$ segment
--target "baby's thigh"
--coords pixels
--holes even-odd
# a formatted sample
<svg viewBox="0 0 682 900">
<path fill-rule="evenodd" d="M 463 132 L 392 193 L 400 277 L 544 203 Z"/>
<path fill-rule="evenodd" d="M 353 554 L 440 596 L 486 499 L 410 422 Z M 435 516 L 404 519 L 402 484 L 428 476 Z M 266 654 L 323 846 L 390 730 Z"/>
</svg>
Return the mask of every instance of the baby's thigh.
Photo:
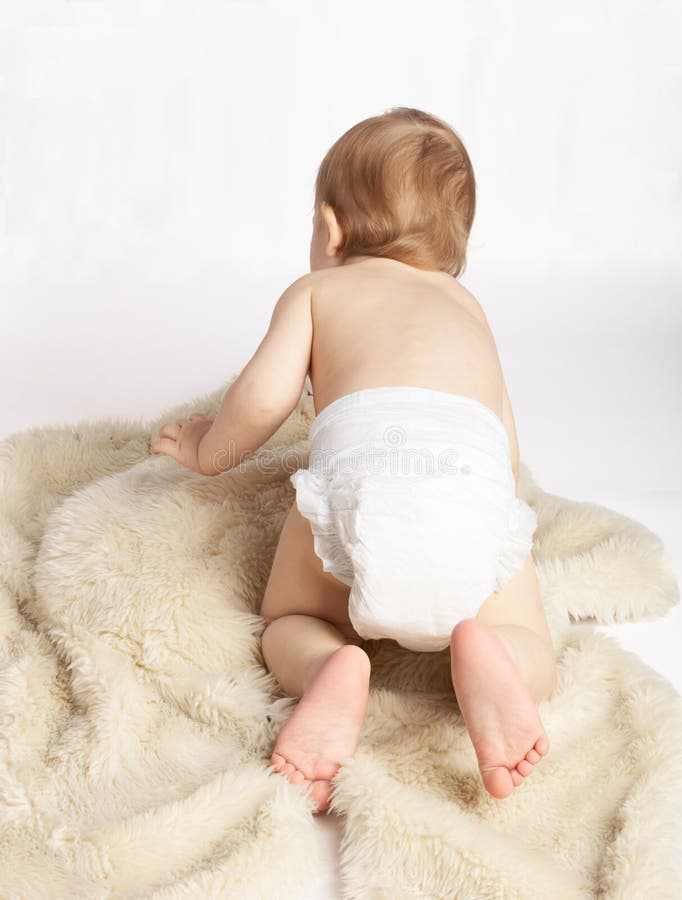
<svg viewBox="0 0 682 900">
<path fill-rule="evenodd" d="M 534 560 L 530 552 L 522 567 L 499 592 L 494 592 L 487 598 L 478 611 L 476 618 L 490 625 L 513 624 L 528 627 L 551 645 L 552 640 L 543 605 Z"/>
<path fill-rule="evenodd" d="M 268 621 L 287 615 L 297 614 L 314 616 L 325 620 L 339 627 L 349 638 L 356 636 L 348 617 L 348 600 L 350 588 L 331 574 L 323 570 L 321 561 L 314 551 L 313 537 L 309 521 L 299 513 L 295 501 L 286 518 L 279 540 L 265 592 L 260 613 Z"/>
</svg>

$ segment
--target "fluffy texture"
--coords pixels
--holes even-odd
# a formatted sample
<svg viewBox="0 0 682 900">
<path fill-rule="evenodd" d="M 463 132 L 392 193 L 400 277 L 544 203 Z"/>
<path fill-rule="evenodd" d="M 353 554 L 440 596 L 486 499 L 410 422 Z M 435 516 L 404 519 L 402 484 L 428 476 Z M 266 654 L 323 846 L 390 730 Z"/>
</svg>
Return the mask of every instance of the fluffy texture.
<svg viewBox="0 0 682 900">
<path fill-rule="evenodd" d="M 212 393 L 164 411 L 155 422 L 83 421 L 76 426 L 36 428 L 14 434 L 0 444 L 0 897 L 181 897 L 296 898 L 321 875 L 313 811 L 303 789 L 268 769 L 275 738 L 298 701 L 284 696 L 262 662 L 260 605 L 282 524 L 294 497 L 289 475 L 307 462 L 309 424 L 314 412 L 307 392 L 284 425 L 246 466 L 212 477 L 201 476 L 149 451 L 162 423 L 198 409 L 214 416 L 228 383 Z M 416 654 L 387 639 L 364 643 L 372 662 L 371 694 L 356 754 L 347 759 L 334 780 L 333 810 L 343 815 L 342 868 L 343 897 L 519 898 L 671 898 L 681 896 L 679 814 L 682 803 L 682 701 L 670 684 L 586 620 L 607 623 L 664 615 L 680 595 L 660 539 L 640 524 L 601 506 L 561 498 L 540 490 L 523 464 L 519 492 L 538 514 L 534 553 L 558 658 L 559 680 L 554 696 L 538 705 L 552 751 L 512 796 L 500 802 L 485 792 L 450 682 L 449 651 Z"/>
</svg>

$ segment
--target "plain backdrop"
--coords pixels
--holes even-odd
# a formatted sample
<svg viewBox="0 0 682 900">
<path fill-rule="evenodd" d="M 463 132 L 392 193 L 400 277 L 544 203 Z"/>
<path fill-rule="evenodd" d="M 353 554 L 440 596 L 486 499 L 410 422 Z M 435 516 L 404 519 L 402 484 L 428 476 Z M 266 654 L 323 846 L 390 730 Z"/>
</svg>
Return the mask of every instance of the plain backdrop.
<svg viewBox="0 0 682 900">
<path fill-rule="evenodd" d="M 478 185 L 477 211 L 462 283 L 479 298 L 493 327 L 515 414 L 522 458 L 545 491 L 599 503 L 637 519 L 661 537 L 680 574 L 682 570 L 681 382 L 682 218 L 682 8 L 678 2 L 490 2 L 330 2 L 82 0 L 0 0 L 0 438 L 26 428 L 111 417 L 152 419 L 164 408 L 215 389 L 243 368 L 266 331 L 274 303 L 290 282 L 307 272 L 314 176 L 325 151 L 351 124 L 394 106 L 415 106 L 443 117 L 459 132 L 471 155 Z M 661 620 L 605 628 L 682 690 L 680 605 Z M 308 897 L 338 897 L 340 824 L 329 815 L 315 818 L 330 874 Z"/>
<path fill-rule="evenodd" d="M 601 503 L 637 519 L 662 537 L 680 572 L 682 503 L 681 442 L 682 236 L 682 16 L 677 2 L 433 2 L 228 2 L 0 1 L 0 438 L 22 429 L 112 416 L 152 418 L 164 408 L 215 388 L 242 369 L 266 331 L 274 303 L 290 282 L 307 272 L 314 176 L 325 151 L 350 125 L 393 106 L 416 106 L 445 118 L 464 139 L 476 172 L 478 199 L 467 268 L 460 280 L 479 298 L 493 326 L 515 413 L 522 458 L 545 491 Z M 676 650 L 682 636 L 679 607 L 662 620 L 613 630 L 682 688 Z"/>
</svg>

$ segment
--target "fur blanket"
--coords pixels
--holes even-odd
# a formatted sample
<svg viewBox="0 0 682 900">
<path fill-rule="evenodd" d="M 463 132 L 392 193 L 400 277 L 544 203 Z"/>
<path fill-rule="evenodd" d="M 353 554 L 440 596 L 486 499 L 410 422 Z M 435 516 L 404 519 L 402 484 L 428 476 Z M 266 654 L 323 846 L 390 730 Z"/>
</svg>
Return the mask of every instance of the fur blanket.
<svg viewBox="0 0 682 900">
<path fill-rule="evenodd" d="M 260 604 L 284 517 L 294 497 L 289 474 L 307 463 L 307 430 L 314 411 L 309 393 L 274 436 L 245 467 L 213 477 L 203 477 L 149 451 L 162 423 L 199 409 L 213 416 L 230 381 L 214 392 L 166 410 L 153 422 L 105 420 L 19 431 L 0 443 L 0 895 L 9 898 L 297 898 L 321 876 L 315 817 L 302 789 L 267 768 L 276 736 L 298 701 L 284 696 L 262 661 Z M 599 505 L 571 501 L 542 491 L 522 464 L 520 494 L 538 511 L 535 557 L 558 658 L 559 678 L 555 696 L 539 705 L 552 751 L 512 796 L 500 802 L 485 792 L 450 682 L 449 651 L 418 655 L 391 641 L 366 641 L 372 664 L 371 693 L 357 751 L 334 779 L 333 811 L 342 817 L 341 871 L 345 898 L 631 898 L 657 900 L 681 897 L 679 815 L 682 804 L 682 714 L 680 697 L 669 683 L 587 621 L 606 623 L 664 615 L 680 596 L 660 539 L 640 524 Z"/>
</svg>

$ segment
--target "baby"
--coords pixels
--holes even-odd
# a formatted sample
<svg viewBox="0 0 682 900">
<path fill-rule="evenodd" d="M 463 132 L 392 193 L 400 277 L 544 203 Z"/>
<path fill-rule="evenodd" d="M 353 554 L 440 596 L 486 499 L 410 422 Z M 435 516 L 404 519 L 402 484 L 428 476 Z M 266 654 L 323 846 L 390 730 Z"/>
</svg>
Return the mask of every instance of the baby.
<svg viewBox="0 0 682 900">
<path fill-rule="evenodd" d="M 226 393 L 214 422 L 199 413 L 163 426 L 152 452 L 167 454 L 205 476 L 225 471 L 265 443 L 295 410 L 309 375 L 316 414 L 310 429 L 310 463 L 290 476 L 297 495 L 285 520 L 262 603 L 264 660 L 285 694 L 301 699 L 276 739 L 271 767 L 309 790 L 318 811 L 327 810 L 339 761 L 354 754 L 367 705 L 371 664 L 362 641 L 389 638 L 410 650 L 426 652 L 449 648 L 453 689 L 477 757 L 484 788 L 495 798 L 506 799 L 550 749 L 535 703 L 552 695 L 556 681 L 555 654 L 543 607 L 531 548 L 537 514 L 516 495 L 519 455 L 514 417 L 490 325 L 476 298 L 456 280 L 465 265 L 467 242 L 475 211 L 475 178 L 466 148 L 448 123 L 417 109 L 395 108 L 352 126 L 326 153 L 317 176 L 309 272 L 289 286 L 276 303 L 268 331 L 252 358 Z"/>
</svg>

